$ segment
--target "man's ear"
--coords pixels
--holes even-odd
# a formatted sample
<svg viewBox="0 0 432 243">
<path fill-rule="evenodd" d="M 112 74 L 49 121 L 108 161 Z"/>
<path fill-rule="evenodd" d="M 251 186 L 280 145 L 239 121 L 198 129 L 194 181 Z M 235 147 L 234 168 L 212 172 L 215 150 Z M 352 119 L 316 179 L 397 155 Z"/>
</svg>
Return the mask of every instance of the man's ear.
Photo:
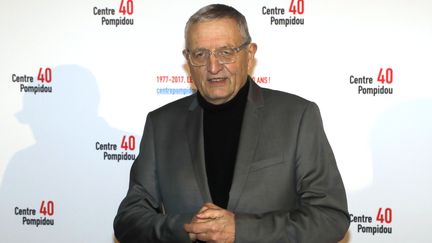
<svg viewBox="0 0 432 243">
<path fill-rule="evenodd" d="M 254 68 L 256 63 L 255 60 L 255 54 L 257 50 L 257 45 L 256 43 L 252 43 L 247 47 L 248 61 L 248 69 L 249 73 L 252 73 L 252 71 Z"/>
</svg>

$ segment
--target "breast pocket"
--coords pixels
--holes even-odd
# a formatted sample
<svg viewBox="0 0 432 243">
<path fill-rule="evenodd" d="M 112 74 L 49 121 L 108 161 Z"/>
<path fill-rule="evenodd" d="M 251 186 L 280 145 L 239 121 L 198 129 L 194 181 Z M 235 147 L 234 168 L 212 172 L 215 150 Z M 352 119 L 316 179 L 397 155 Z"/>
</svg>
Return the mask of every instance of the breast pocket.
<svg viewBox="0 0 432 243">
<path fill-rule="evenodd" d="M 249 168 L 249 172 L 253 172 L 265 169 L 285 163 L 285 161 L 281 158 L 277 157 L 279 158 L 271 158 L 263 160 L 258 161 L 251 164 Z"/>
</svg>

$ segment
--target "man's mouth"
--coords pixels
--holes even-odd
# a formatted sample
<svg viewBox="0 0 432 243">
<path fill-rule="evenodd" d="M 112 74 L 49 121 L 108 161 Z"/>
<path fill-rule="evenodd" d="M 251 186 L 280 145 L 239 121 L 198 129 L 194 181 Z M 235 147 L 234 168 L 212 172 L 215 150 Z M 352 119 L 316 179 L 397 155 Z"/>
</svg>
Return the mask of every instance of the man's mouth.
<svg viewBox="0 0 432 243">
<path fill-rule="evenodd" d="M 227 80 L 227 78 L 225 77 L 222 77 L 218 78 L 212 78 L 206 79 L 210 82 L 221 82 Z"/>
</svg>

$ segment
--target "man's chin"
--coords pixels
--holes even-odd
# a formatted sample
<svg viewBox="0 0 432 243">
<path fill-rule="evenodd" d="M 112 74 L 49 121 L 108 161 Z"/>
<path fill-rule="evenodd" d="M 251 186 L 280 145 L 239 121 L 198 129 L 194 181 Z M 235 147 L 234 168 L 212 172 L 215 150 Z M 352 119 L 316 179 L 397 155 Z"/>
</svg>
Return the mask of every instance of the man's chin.
<svg viewBox="0 0 432 243">
<path fill-rule="evenodd" d="M 213 95 L 209 96 L 206 100 L 213 104 L 222 104 L 228 102 L 232 97 L 226 94 L 219 94 L 217 95 Z"/>
</svg>

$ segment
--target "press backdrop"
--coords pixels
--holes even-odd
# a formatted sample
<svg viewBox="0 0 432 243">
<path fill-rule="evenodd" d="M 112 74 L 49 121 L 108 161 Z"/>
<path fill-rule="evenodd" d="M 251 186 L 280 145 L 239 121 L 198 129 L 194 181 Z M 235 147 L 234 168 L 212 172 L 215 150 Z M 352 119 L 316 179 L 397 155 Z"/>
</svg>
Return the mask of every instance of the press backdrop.
<svg viewBox="0 0 432 243">
<path fill-rule="evenodd" d="M 38 0 L 0 1 L 0 242 L 114 243 L 112 221 L 120 202 L 127 190 L 129 169 L 137 154 L 146 115 L 150 110 L 194 92 L 182 52 L 184 45 L 184 23 L 198 8 L 213 2 L 205 0 L 161 1 L 141 0 Z M 430 242 L 432 148 L 432 76 L 432 2 L 425 0 L 351 0 L 312 0 L 222 1 L 241 11 L 247 18 L 253 41 L 258 45 L 253 76 L 256 82 L 263 87 L 290 92 L 316 102 L 320 107 L 326 132 L 334 151 L 347 191 L 352 223 L 344 242 L 354 243 L 391 242 Z"/>
</svg>

